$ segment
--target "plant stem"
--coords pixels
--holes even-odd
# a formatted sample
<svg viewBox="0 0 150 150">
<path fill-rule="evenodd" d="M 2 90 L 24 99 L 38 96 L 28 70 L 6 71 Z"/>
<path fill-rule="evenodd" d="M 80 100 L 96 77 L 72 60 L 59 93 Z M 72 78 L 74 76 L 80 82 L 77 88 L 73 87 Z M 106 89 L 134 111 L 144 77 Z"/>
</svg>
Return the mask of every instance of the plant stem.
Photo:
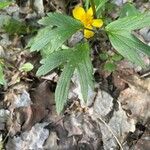
<svg viewBox="0 0 150 150">
<path fill-rule="evenodd" d="M 95 4 L 94 0 L 90 0 L 91 5 L 93 12 L 95 20 L 97 17 L 96 13 Z"/>
</svg>

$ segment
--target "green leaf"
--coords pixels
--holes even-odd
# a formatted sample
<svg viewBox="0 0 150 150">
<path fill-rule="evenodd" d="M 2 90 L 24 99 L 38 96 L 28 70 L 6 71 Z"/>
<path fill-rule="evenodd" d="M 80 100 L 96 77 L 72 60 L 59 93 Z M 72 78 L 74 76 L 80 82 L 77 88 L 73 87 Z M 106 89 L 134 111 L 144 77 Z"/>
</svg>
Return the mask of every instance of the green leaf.
<svg viewBox="0 0 150 150">
<path fill-rule="evenodd" d="M 89 87 L 88 86 L 87 76 L 85 76 L 86 73 L 86 75 L 88 74 L 83 71 L 87 71 L 85 69 L 85 67 L 83 63 L 80 63 L 78 66 L 77 71 L 78 69 L 79 78 L 80 82 L 81 90 L 82 95 L 85 102 L 87 101 L 88 91 Z"/>
<path fill-rule="evenodd" d="M 77 69 L 77 72 L 78 70 L 81 86 L 81 91 L 83 95 L 84 100 L 86 100 L 87 99 L 88 87 L 94 88 L 93 81 L 93 77 L 92 72 L 93 74 L 93 69 L 90 57 L 90 49 L 88 43 L 80 43 L 82 44 L 78 44 L 73 48 L 64 49 L 59 51 L 56 51 L 52 53 L 46 58 L 41 61 L 42 66 L 38 69 L 37 74 L 38 75 L 44 75 L 60 65 L 65 64 L 65 68 L 64 68 L 60 78 L 58 82 L 57 87 L 55 92 L 56 106 L 57 112 L 58 112 L 62 111 L 64 105 L 67 99 L 69 87 L 69 83 L 74 70 Z"/>
<path fill-rule="evenodd" d="M 141 41 L 136 37 L 132 34 L 127 32 L 119 31 L 114 34 L 116 34 L 128 40 L 128 44 L 135 49 L 136 49 L 137 52 L 141 52 L 149 56 L 150 56 L 150 46 L 149 46 Z"/>
<path fill-rule="evenodd" d="M 6 32 L 12 35 L 14 34 L 18 34 L 18 35 L 22 34 L 26 34 L 28 32 L 29 28 L 26 24 L 14 19 L 11 19 L 7 21 L 7 22 L 3 27 Z"/>
<path fill-rule="evenodd" d="M 67 64 L 64 68 L 59 80 L 57 84 L 57 86 L 55 92 L 55 98 L 56 106 L 56 110 L 58 114 L 63 110 L 64 106 L 65 102 L 66 103 L 68 96 L 69 89 L 70 83 L 71 78 L 75 69 L 75 67 L 69 64 Z"/>
<path fill-rule="evenodd" d="M 0 5 L 0 9 L 2 9 L 8 6 L 12 3 L 10 0 L 1 0 Z"/>
<path fill-rule="evenodd" d="M 87 56 L 85 56 L 85 59 L 83 63 L 84 63 L 85 69 L 86 71 L 82 73 L 86 73 L 85 74 L 87 77 L 88 84 L 93 90 L 94 88 L 94 84 L 93 80 L 94 82 L 93 73 L 93 67 L 90 55 L 91 54 L 87 53 L 86 52 Z M 89 51 L 90 53 L 90 50 Z"/>
<path fill-rule="evenodd" d="M 58 13 L 50 13 L 49 12 L 48 17 L 45 17 L 40 20 L 39 23 L 47 26 L 43 29 L 41 29 L 35 38 L 29 42 L 28 47 L 32 47 L 29 49 L 32 51 L 38 51 L 42 49 L 46 46 L 49 52 L 57 51 L 68 38 L 69 38 L 76 32 L 83 27 L 82 23 L 77 20 L 74 19 L 68 16 Z"/>
<path fill-rule="evenodd" d="M 134 5 L 129 3 L 125 3 L 127 4 L 124 4 L 121 10 L 120 14 L 120 18 L 126 17 L 127 16 L 135 16 L 140 14 L 140 12 L 136 9 Z"/>
<path fill-rule="evenodd" d="M 82 60 L 78 65 L 77 70 L 79 75 L 79 79 L 81 87 L 81 91 L 83 98 L 85 102 L 87 101 L 88 91 L 90 86 L 93 90 L 94 87 L 93 82 L 94 79 L 93 78 L 92 72 L 93 74 L 93 69 L 91 61 L 89 55 L 89 51 L 90 53 L 89 47 L 86 46 L 88 45 L 82 45 L 84 46 L 80 47 L 80 50 L 85 51 L 85 50 L 87 51 L 84 56 Z"/>
<path fill-rule="evenodd" d="M 49 26 L 54 27 L 52 26 L 61 27 L 65 27 L 72 26 L 72 28 L 76 28 L 78 29 L 80 25 L 80 28 L 82 28 L 82 26 L 80 22 L 80 21 L 77 20 L 69 16 L 59 13 L 49 13 L 46 15 L 48 15 L 47 17 L 43 17 L 42 19 L 38 21 L 38 23 L 45 26 Z"/>
<path fill-rule="evenodd" d="M 149 54 L 150 51 L 149 46 L 148 46 L 143 43 L 141 45 L 141 42 L 137 41 L 137 38 L 136 38 L 132 35 L 129 33 L 121 31 L 123 32 L 121 32 L 117 31 L 119 32 L 113 32 L 109 34 L 109 38 L 111 42 L 111 43 L 116 50 L 123 56 L 134 63 L 140 66 L 145 67 L 144 63 L 140 57 L 139 55 L 139 51 Z"/>
<path fill-rule="evenodd" d="M 90 1 L 88 0 L 84 0 L 84 5 L 86 10 L 88 10 L 90 3 Z"/>
<path fill-rule="evenodd" d="M 102 52 L 104 53 L 99 54 L 99 56 L 102 61 L 106 61 L 109 57 L 109 55 L 105 52 L 106 53 Z"/>
<path fill-rule="evenodd" d="M 108 0 L 95 0 L 96 10 L 97 15 L 99 15 L 100 12 L 102 8 Z"/>
<path fill-rule="evenodd" d="M 112 45 L 121 55 L 134 63 L 143 67 L 145 67 L 144 63 L 140 57 L 139 54 L 139 52 L 141 52 L 150 56 L 150 47 L 142 42 L 131 33 L 132 30 L 139 29 L 146 26 L 150 26 L 150 13 L 145 13 L 141 14 L 137 14 L 136 16 L 131 15 L 117 20 L 113 22 L 106 26 L 106 30 L 109 36 L 110 42 L 111 40 Z"/>
<path fill-rule="evenodd" d="M 89 64 L 85 64 L 87 63 L 83 61 L 81 64 L 80 62 L 77 68 L 79 76 L 79 79 L 81 87 L 81 91 L 83 98 L 85 102 L 87 101 L 88 91 L 90 86 L 93 90 L 93 79 L 92 72 L 89 72 L 88 67 Z"/>
<path fill-rule="evenodd" d="M 130 41 L 133 45 L 138 51 L 143 53 L 149 56 L 150 56 L 150 46 L 148 46 L 148 45 L 144 43 L 135 36 L 131 34 L 130 33 L 130 38 L 129 36 L 127 37 L 131 40 Z"/>
<path fill-rule="evenodd" d="M 128 16 L 117 20 L 111 23 L 106 26 L 106 31 L 110 32 L 114 31 L 113 32 L 120 30 L 123 30 L 130 31 L 142 28 L 148 26 L 150 26 L 150 13 L 142 13 L 144 14 L 139 14 L 135 16 Z"/>
<path fill-rule="evenodd" d="M 111 58 L 112 60 L 116 62 L 122 60 L 124 58 L 122 56 L 118 54 L 114 54 Z"/>
<path fill-rule="evenodd" d="M 67 62 L 68 59 L 70 59 L 72 54 L 70 49 L 64 49 L 66 50 L 57 51 L 53 53 L 46 58 L 41 60 L 40 62 L 42 65 L 38 70 L 36 74 L 38 76 L 44 75 L 46 74 L 55 68 L 66 62 Z"/>
<path fill-rule="evenodd" d="M 39 30 L 39 31 L 35 38 L 32 38 L 29 42 L 27 46 L 27 47 L 31 47 L 30 50 L 31 52 L 35 51 L 39 51 L 40 50 L 46 45 L 47 45 L 48 42 L 49 44 L 50 38 L 49 40 L 50 36 L 51 31 L 50 33 L 51 30 L 51 27 L 46 27 L 44 28 Z"/>
<path fill-rule="evenodd" d="M 30 71 L 35 67 L 30 63 L 29 62 L 24 64 L 19 68 L 20 71 L 29 72 Z"/>
<path fill-rule="evenodd" d="M 104 70 L 109 71 L 107 72 L 112 72 L 116 70 L 116 64 L 112 62 L 106 62 L 104 66 Z"/>
<path fill-rule="evenodd" d="M 6 83 L 3 72 L 3 68 L 1 64 L 0 67 L 0 85 L 4 85 Z"/>
</svg>

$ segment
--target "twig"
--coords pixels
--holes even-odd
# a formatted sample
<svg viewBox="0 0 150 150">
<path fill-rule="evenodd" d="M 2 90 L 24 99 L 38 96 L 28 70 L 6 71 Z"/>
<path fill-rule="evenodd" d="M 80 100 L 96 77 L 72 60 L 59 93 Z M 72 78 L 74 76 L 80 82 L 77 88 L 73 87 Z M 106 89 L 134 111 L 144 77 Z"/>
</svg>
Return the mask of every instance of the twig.
<svg viewBox="0 0 150 150">
<path fill-rule="evenodd" d="M 120 142 L 116 136 L 113 132 L 112 130 L 103 119 L 99 117 L 98 119 L 105 125 L 112 134 L 114 137 L 119 146 L 121 150 L 123 150 L 123 148 Z"/>
</svg>

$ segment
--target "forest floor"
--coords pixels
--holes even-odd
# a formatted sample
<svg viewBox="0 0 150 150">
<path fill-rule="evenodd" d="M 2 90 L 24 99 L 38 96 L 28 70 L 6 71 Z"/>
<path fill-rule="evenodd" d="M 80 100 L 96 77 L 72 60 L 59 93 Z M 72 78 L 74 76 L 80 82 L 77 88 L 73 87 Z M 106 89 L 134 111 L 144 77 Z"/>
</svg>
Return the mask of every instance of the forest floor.
<svg viewBox="0 0 150 150">
<path fill-rule="evenodd" d="M 59 116 L 56 112 L 55 107 L 54 93 L 59 75 L 57 70 L 40 78 L 35 75 L 37 70 L 40 65 L 39 61 L 41 57 L 39 53 L 30 53 L 30 50 L 26 48 L 28 42 L 35 34 L 40 27 L 37 22 L 40 18 L 44 16 L 49 12 L 62 12 L 71 15 L 73 7 L 83 1 L 77 0 L 29 0 L 17 0 L 5 8 L 0 10 L 0 56 L 5 63 L 4 75 L 7 82 L 5 86 L 0 86 L 0 149 L 13 150 L 62 150 L 116 150 L 120 149 L 125 150 L 150 150 L 150 58 L 143 55 L 143 59 L 149 68 L 144 69 L 136 66 L 130 62 L 124 59 L 118 62 L 115 71 L 109 72 L 103 69 L 104 62 L 100 59 L 99 55 L 104 49 L 111 54 L 114 50 L 108 40 L 99 39 L 100 41 L 95 40 L 92 45 L 93 50 L 92 57 L 94 69 L 95 87 L 95 92 L 89 91 L 88 95 L 88 104 L 83 103 L 80 99 L 81 95 L 79 88 L 78 77 L 74 74 L 69 92 L 69 99 L 63 113 Z M 112 3 L 113 9 L 106 15 L 114 19 L 118 17 L 121 6 L 128 0 L 114 0 Z M 145 28 L 136 32 L 137 36 L 144 42 L 150 45 L 150 28 Z M 142 0 L 134 0 L 135 6 L 141 11 L 150 10 L 150 2 Z M 32 63 L 34 67 L 33 71 L 27 72 L 21 71 L 22 65 L 28 62 Z"/>
</svg>

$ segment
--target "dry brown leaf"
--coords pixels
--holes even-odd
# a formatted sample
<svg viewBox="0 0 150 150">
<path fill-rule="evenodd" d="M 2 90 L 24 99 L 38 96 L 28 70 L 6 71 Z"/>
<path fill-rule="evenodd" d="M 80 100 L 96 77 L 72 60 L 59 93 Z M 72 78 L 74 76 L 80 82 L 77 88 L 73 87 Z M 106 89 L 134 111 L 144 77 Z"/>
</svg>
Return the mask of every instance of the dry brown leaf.
<svg viewBox="0 0 150 150">
<path fill-rule="evenodd" d="M 116 139 L 115 139 L 116 137 L 121 144 L 125 139 L 127 135 L 131 130 L 132 133 L 135 129 L 135 125 L 134 120 L 129 118 L 121 107 L 120 103 L 118 101 L 117 103 L 118 105 L 116 110 L 116 108 L 114 100 L 107 92 L 99 90 L 96 98 L 92 108 L 90 108 L 90 111 L 92 119 L 98 122 L 99 122 L 100 127 L 102 135 L 103 144 L 103 148 L 106 150 L 113 149 L 117 149 L 118 147 L 118 143 Z"/>
<path fill-rule="evenodd" d="M 48 138 L 49 132 L 45 127 L 47 124 L 48 123 L 37 123 L 35 126 L 34 125 L 30 131 L 23 132 L 18 136 L 13 136 L 12 138 L 10 137 L 9 136 L 8 141 L 5 146 L 6 150 L 11 150 L 9 149 L 14 150 L 39 150 L 43 149 L 43 145 L 46 139 Z"/>
<path fill-rule="evenodd" d="M 81 135 L 82 135 L 82 131 L 83 133 L 81 125 L 83 123 L 79 122 L 82 121 L 80 114 L 79 116 L 75 116 L 77 115 L 73 113 L 68 117 L 66 117 L 64 124 L 65 129 L 68 131 L 68 136 Z"/>
<path fill-rule="evenodd" d="M 39 122 L 43 119 L 48 116 L 49 113 L 52 109 L 53 104 L 54 106 L 54 98 L 53 94 L 50 89 L 50 85 L 51 86 L 48 82 L 44 82 L 40 84 L 38 88 L 37 87 L 33 93 L 32 91 L 32 98 L 33 104 L 31 101 L 29 93 L 24 90 L 25 87 L 15 86 L 11 89 L 9 91 L 5 96 L 5 102 L 9 103 L 9 108 L 11 111 L 13 115 L 7 123 L 7 127 L 10 132 L 11 135 L 15 135 L 17 132 L 29 130 L 33 127 L 32 126 Z"/>
<path fill-rule="evenodd" d="M 150 131 L 146 131 L 142 136 L 137 142 L 135 146 L 134 147 L 135 150 L 149 150 L 150 148 Z"/>
<path fill-rule="evenodd" d="M 72 112 L 72 114 L 67 117 L 67 115 L 64 119 L 64 127 L 68 132 L 68 137 L 77 137 L 74 139 L 76 139 L 74 143 L 76 143 L 76 149 L 95 149 L 102 148 L 102 139 L 100 127 L 98 123 L 93 120 L 92 119 L 89 115 L 90 114 L 87 114 L 79 112 Z"/>
<path fill-rule="evenodd" d="M 122 91 L 119 97 L 120 98 L 118 98 L 122 105 L 122 108 L 125 109 L 130 117 L 133 117 L 137 122 L 138 120 L 139 119 L 145 121 L 150 117 L 150 110 L 149 112 L 150 106 L 150 78 L 145 79 L 141 79 L 137 76 L 130 76 L 130 77 L 123 79 L 129 84 L 129 88 L 125 89 L 127 90 Z"/>
<path fill-rule="evenodd" d="M 27 106 L 28 106 L 32 103 L 30 97 L 29 93 L 26 90 L 28 86 L 26 84 L 21 83 L 17 85 L 16 85 L 8 90 L 7 91 L 5 94 L 4 99 L 4 104 L 8 107 L 10 108 L 8 108 L 12 113 L 14 109 L 18 107 Z"/>
<path fill-rule="evenodd" d="M 56 10 L 58 12 L 64 12 L 62 13 L 66 12 L 66 1 L 64 0 L 59 1 L 61 0 L 50 0 L 50 4 L 52 8 Z"/>
<path fill-rule="evenodd" d="M 16 134 L 17 132 L 29 130 L 37 123 L 41 121 L 43 119 L 48 115 L 48 111 L 43 107 L 36 105 L 30 105 L 32 106 L 24 107 L 20 107 L 15 109 L 13 115 L 13 119 L 12 119 L 7 122 L 7 126 L 8 130 L 12 136 Z"/>
<path fill-rule="evenodd" d="M 57 139 L 58 140 L 59 139 L 56 133 L 57 132 L 51 132 L 44 145 L 44 149 L 58 149 Z"/>
<path fill-rule="evenodd" d="M 46 109 L 51 110 L 52 107 L 55 103 L 54 97 L 54 93 L 52 91 L 52 86 L 53 86 L 51 82 L 49 82 L 45 81 L 41 83 L 38 87 L 33 90 L 35 91 L 32 91 L 30 97 L 31 95 L 32 102 L 37 105 L 39 105 L 46 108 Z"/>
</svg>

